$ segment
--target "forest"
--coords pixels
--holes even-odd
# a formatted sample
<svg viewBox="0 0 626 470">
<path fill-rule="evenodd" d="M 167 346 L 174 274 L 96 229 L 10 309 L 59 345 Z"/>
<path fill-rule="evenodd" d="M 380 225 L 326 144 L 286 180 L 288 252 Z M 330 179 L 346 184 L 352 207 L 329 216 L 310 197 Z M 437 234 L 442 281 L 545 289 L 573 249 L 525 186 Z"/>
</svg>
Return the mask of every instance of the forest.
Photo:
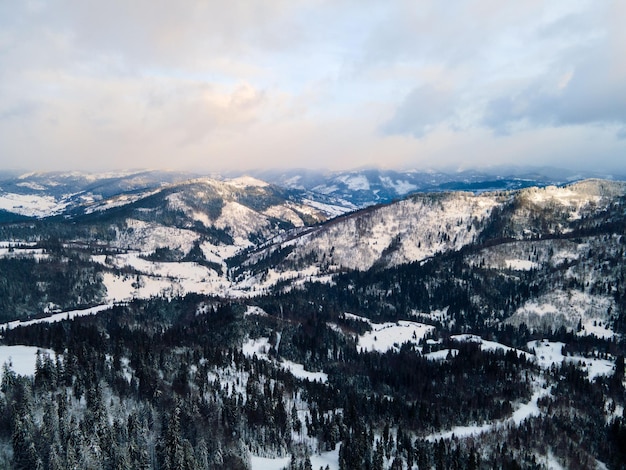
<svg viewBox="0 0 626 470">
<path fill-rule="evenodd" d="M 192 294 L 178 299 L 138 300 L 95 315 L 56 323 L 40 323 L 3 332 L 3 343 L 39 346 L 34 377 L 16 375 L 7 363 L 3 368 L 1 389 L 0 460 L 5 468 L 202 468 L 250 468 L 250 455 L 292 456 L 291 468 L 310 468 L 311 453 L 338 450 L 338 468 L 544 468 L 537 457 L 550 453 L 568 468 L 593 468 L 597 459 L 611 468 L 624 468 L 626 423 L 617 411 L 625 408 L 623 344 L 598 341 L 590 346 L 595 354 L 620 354 L 614 373 L 590 380 L 580 368 L 566 363 L 542 369 L 524 354 L 513 351 L 484 351 L 471 342 L 454 344 L 457 354 L 435 361 L 423 356 L 417 347 L 406 344 L 395 352 L 358 351 L 354 337 L 365 326 L 343 319 L 332 303 L 302 307 L 280 301 L 282 316 L 246 314 L 245 305 Z M 438 437 L 439 431 L 473 423 L 502 423 L 477 436 L 466 439 Z M 540 388 L 546 391 L 536 403 L 540 412 L 515 426 L 506 418 Z M 327 374 L 327 381 L 300 379 L 281 366 L 278 356 Z M 243 352 L 246 340 L 268 337 L 270 346 L 264 359 Z M 607 422 L 608 403 L 614 418 Z M 493 329 L 490 336 L 497 337 L 501 332 Z"/>
</svg>

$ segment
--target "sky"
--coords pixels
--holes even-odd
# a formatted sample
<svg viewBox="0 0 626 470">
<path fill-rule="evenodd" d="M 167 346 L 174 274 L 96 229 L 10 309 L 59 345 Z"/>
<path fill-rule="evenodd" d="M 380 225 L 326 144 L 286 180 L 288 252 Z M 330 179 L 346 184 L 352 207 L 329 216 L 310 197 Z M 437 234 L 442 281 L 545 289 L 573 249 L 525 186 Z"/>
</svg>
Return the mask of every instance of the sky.
<svg viewBox="0 0 626 470">
<path fill-rule="evenodd" d="M 505 165 L 530 165 L 606 171 L 626 170 L 626 3 L 622 0 L 275 0 L 93 0 L 0 0 L 0 169 L 92 171 L 131 168 L 161 168 L 212 171 L 279 168 L 323 168 L 337 170 L 364 167 L 404 169 L 460 169 Z"/>
</svg>

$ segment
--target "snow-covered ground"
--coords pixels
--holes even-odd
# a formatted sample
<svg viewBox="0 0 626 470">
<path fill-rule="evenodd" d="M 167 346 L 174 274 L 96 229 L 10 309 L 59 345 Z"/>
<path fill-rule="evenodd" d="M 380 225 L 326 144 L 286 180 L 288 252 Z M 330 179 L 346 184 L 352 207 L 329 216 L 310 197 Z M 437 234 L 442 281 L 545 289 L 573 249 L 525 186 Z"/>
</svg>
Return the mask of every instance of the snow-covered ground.
<svg viewBox="0 0 626 470">
<path fill-rule="evenodd" d="M 26 216 L 35 217 L 46 217 L 61 212 L 67 206 L 67 202 L 60 202 L 51 196 L 42 196 L 30 194 L 26 195 L 11 193 L 0 194 L 0 210 L 4 210 L 10 212 Z"/>
<path fill-rule="evenodd" d="M 36 355 L 37 351 L 41 351 L 43 353 L 47 353 L 52 357 L 54 357 L 54 352 L 50 350 L 40 348 L 32 346 L 15 345 L 11 346 L 0 346 L 0 366 L 6 363 L 17 375 L 32 375 L 35 373 Z M 0 380 L 2 376 L 2 367 L 0 367 Z"/>
<path fill-rule="evenodd" d="M 505 259 L 505 266 L 509 269 L 523 271 L 528 271 L 539 267 L 538 263 L 532 261 L 519 259 Z"/>
<path fill-rule="evenodd" d="M 276 458 L 268 458 L 253 456 L 251 456 L 251 470 L 281 470 L 288 467 L 290 462 L 290 457 Z M 319 454 L 314 454 L 310 456 L 311 463 L 314 470 L 321 468 L 326 469 L 326 465 L 331 470 L 338 470 L 339 467 L 338 462 L 339 455 L 338 454 L 340 445 L 338 444 L 334 451 L 326 452 Z"/>
<path fill-rule="evenodd" d="M 548 396 L 551 392 L 550 388 L 544 388 L 543 383 L 538 381 L 530 401 L 517 406 L 511 417 L 493 422 L 473 425 L 457 426 L 448 431 L 438 432 L 427 436 L 426 439 L 430 441 L 436 441 L 442 438 L 449 439 L 453 436 L 460 438 L 474 436 L 508 426 L 512 424 L 518 426 L 526 419 L 535 416 L 539 416 L 541 412 L 538 406 L 538 400 L 543 397 Z"/>
<path fill-rule="evenodd" d="M 560 364 L 564 361 L 574 363 L 586 371 L 590 380 L 600 375 L 608 375 L 613 373 L 614 367 L 614 362 L 606 359 L 588 358 L 581 356 L 563 356 L 562 349 L 565 343 L 546 340 L 536 341 L 532 341 L 527 344 L 527 349 L 534 352 L 534 354 L 512 348 L 497 342 L 484 340 L 480 336 L 468 334 L 450 336 L 451 340 L 460 342 L 469 341 L 474 342 L 479 344 L 481 349 L 488 351 L 501 350 L 506 352 L 512 350 L 519 354 L 525 355 L 531 359 L 536 361 L 539 366 L 546 369 L 550 367 L 554 364 Z M 444 349 L 438 351 L 426 354 L 425 357 L 434 360 L 446 360 L 449 350 L 454 357 L 459 351 L 455 349 Z"/>
<path fill-rule="evenodd" d="M 210 295 L 216 294 L 225 295 L 230 289 L 230 283 L 215 271 L 206 267 L 193 262 L 155 262 L 144 259 L 141 253 L 134 252 L 112 256 L 99 255 L 91 257 L 94 261 L 108 267 L 117 269 L 131 268 L 139 273 L 132 275 L 124 274 L 104 273 L 103 282 L 107 290 L 107 301 L 112 302 L 126 301 L 135 298 L 148 298 L 156 296 L 172 297 L 192 293 L 198 293 Z"/>
<path fill-rule="evenodd" d="M 126 250 L 134 250 L 140 252 L 149 253 L 154 251 L 158 248 L 166 247 L 172 249 L 177 249 L 184 253 L 188 253 L 193 246 L 194 242 L 199 241 L 199 235 L 194 231 L 152 223 L 134 219 L 126 219 L 126 228 L 119 231 L 116 240 L 112 242 L 112 246 Z"/>
<path fill-rule="evenodd" d="M 303 199 L 303 203 L 320 211 L 326 214 L 331 217 L 334 217 L 342 215 L 357 207 L 348 207 L 336 205 L 327 204 L 307 199 Z"/>
<path fill-rule="evenodd" d="M 271 347 L 269 340 L 269 338 L 259 338 L 257 339 L 250 339 L 245 342 L 242 347 L 242 351 L 247 357 L 251 357 L 255 355 L 259 358 L 264 359 L 282 367 L 290 372 L 294 377 L 311 381 L 318 381 L 324 383 L 328 382 L 328 375 L 323 372 L 316 372 L 306 371 L 303 365 L 283 359 L 276 361 L 270 358 L 268 354 Z"/>
<path fill-rule="evenodd" d="M 527 344 L 529 351 L 534 349 L 537 362 L 541 367 L 548 368 L 554 364 L 559 364 L 565 361 L 577 364 L 581 368 L 586 371 L 590 380 L 600 375 L 608 375 L 613 373 L 614 368 L 614 364 L 611 360 L 592 358 L 587 358 L 580 356 L 563 356 L 562 349 L 565 344 L 561 342 L 554 342 L 546 340 L 540 341 L 532 341 Z"/>
<path fill-rule="evenodd" d="M 84 309 L 55 313 L 45 317 L 24 321 L 17 320 L 2 324 L 0 324 L 0 329 L 6 328 L 9 329 L 21 326 L 27 326 L 39 323 L 52 323 L 75 318 L 78 317 L 96 314 L 100 312 L 111 308 L 112 304 L 106 304 Z"/>
<path fill-rule="evenodd" d="M 44 253 L 44 250 L 40 248 L 29 248 L 17 247 L 17 248 L 13 245 L 4 246 L 0 245 L 0 258 L 19 258 L 21 257 L 32 258 L 38 261 L 46 259 L 50 256 Z"/>
<path fill-rule="evenodd" d="M 446 360 L 449 356 L 454 357 L 460 352 L 456 349 L 445 349 L 437 351 L 428 353 L 423 356 L 427 358 L 435 361 Z"/>
<path fill-rule="evenodd" d="M 113 208 L 120 207 L 133 203 L 142 199 L 158 193 L 162 189 L 157 189 L 133 194 L 123 194 L 101 201 L 96 202 L 85 209 L 85 213 L 88 214 L 96 212 L 102 212 Z"/>
<path fill-rule="evenodd" d="M 368 321 L 372 328 L 372 331 L 367 332 L 359 337 L 357 348 L 367 351 L 374 351 L 385 352 L 389 350 L 399 350 L 402 344 L 407 343 L 411 343 L 416 345 L 429 333 L 436 329 L 432 326 L 410 321 L 399 321 L 395 323 L 385 323 L 379 324 Z"/>
<path fill-rule="evenodd" d="M 451 340 L 461 342 L 471 342 L 479 344 L 480 348 L 485 351 L 490 351 L 501 350 L 505 352 L 514 351 L 518 354 L 526 355 L 527 353 L 524 351 L 520 350 L 510 347 L 498 342 L 491 341 L 485 340 L 481 337 L 477 335 L 469 334 L 462 334 L 460 335 L 454 335 L 450 337 Z"/>
<path fill-rule="evenodd" d="M 401 346 L 406 343 L 418 345 L 427 334 L 435 330 L 435 327 L 418 322 L 402 320 L 396 322 L 376 323 L 365 317 L 349 313 L 343 313 L 345 318 L 366 323 L 372 329 L 357 337 L 357 350 L 370 351 L 386 352 L 390 350 L 399 351 Z M 341 332 L 341 330 L 338 325 L 329 322 L 329 327 Z"/>
<path fill-rule="evenodd" d="M 518 308 L 512 316 L 505 321 L 516 326 L 522 323 L 526 324 L 529 328 L 553 329 L 564 326 L 570 330 L 575 330 L 581 321 L 585 328 L 580 334 L 589 334 L 593 333 L 603 337 L 612 337 L 614 333 L 607 328 L 602 328 L 608 320 L 608 312 L 614 309 L 614 301 L 609 295 L 595 295 L 572 289 L 568 290 L 557 290 L 528 301 Z"/>
</svg>

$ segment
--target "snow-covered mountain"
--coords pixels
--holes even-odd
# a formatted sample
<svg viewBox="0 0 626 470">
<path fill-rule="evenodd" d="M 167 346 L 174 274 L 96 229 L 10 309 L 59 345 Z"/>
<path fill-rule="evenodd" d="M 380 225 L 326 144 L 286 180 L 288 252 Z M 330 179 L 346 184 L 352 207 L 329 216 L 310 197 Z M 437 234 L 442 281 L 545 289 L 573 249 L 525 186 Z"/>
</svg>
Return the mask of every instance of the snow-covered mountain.
<svg viewBox="0 0 626 470">
<path fill-rule="evenodd" d="M 63 214 L 85 205 L 122 194 L 146 191 L 191 178 L 192 174 L 177 172 L 140 170 L 103 173 L 61 172 L 26 173 L 17 175 L 9 174 L 0 175 L 0 210 L 22 216 L 39 218 Z"/>
<path fill-rule="evenodd" d="M 388 203 L 418 192 L 467 191 L 476 193 L 499 190 L 510 190 L 551 185 L 559 185 L 595 175 L 574 173 L 562 170 L 526 168 L 499 168 L 490 170 L 471 170 L 447 172 L 433 171 L 400 171 L 371 169 L 337 172 L 328 172 L 311 170 L 261 171 L 220 175 L 214 174 L 207 176 L 211 180 L 227 181 L 252 175 L 261 180 L 289 191 L 291 199 L 318 209 L 331 217 L 371 205 Z M 111 199 L 122 205 L 142 197 L 153 190 L 173 184 L 207 177 L 206 175 L 186 172 L 146 170 L 134 170 L 103 173 L 61 172 L 17 174 L 13 172 L 0 172 L 0 212 L 4 219 L 14 220 L 23 217 L 40 218 L 79 212 L 81 208 Z"/>
<path fill-rule="evenodd" d="M 626 325 L 626 183 L 593 178 L 568 184 L 487 191 L 472 182 L 473 190 L 424 192 L 346 212 L 359 204 L 341 199 L 337 192 L 280 186 L 252 177 L 217 178 L 129 174 L 101 177 L 24 175 L 3 185 L 0 231 L 0 356 L 3 391 L 0 397 L 4 427 L 0 461 L 31 469 L 46 459 L 57 466 L 102 467 L 117 462 L 121 467 L 258 468 L 416 468 L 481 468 L 486 465 L 519 468 L 621 468 L 626 433 L 624 364 Z M 371 192 L 373 177 L 355 173 L 339 180 L 354 195 Z"/>
<path fill-rule="evenodd" d="M 274 264 L 274 268 L 282 266 L 301 269 L 314 260 L 314 265 L 327 272 L 349 269 L 366 270 L 372 267 L 388 267 L 427 259 L 438 253 L 457 251 L 465 246 L 494 238 L 530 239 L 565 234 L 579 228 L 590 218 L 605 211 L 616 199 L 626 194 L 626 183 L 599 180 L 587 180 L 562 187 L 530 188 L 514 191 L 479 193 L 455 192 L 418 194 L 397 202 L 356 212 L 336 219 L 292 239 L 267 247 L 252 254 L 244 264 L 260 263 L 274 252 L 287 253 L 282 262 Z"/>
<path fill-rule="evenodd" d="M 521 189 L 528 187 L 542 187 L 550 185 L 560 185 L 587 178 L 622 179 L 618 176 L 581 173 L 551 168 L 497 167 L 492 169 L 448 171 L 427 171 L 409 170 L 405 171 L 374 169 L 328 172 L 311 170 L 261 171 L 252 174 L 266 181 L 288 188 L 310 191 L 314 194 L 322 194 L 335 200 L 338 204 L 361 208 L 374 204 L 387 203 L 417 192 L 466 191 L 479 193 L 488 191 Z"/>
<path fill-rule="evenodd" d="M 618 310 L 604 292 L 584 297 L 592 309 L 562 308 L 563 299 L 582 299 L 578 284 L 607 282 L 602 275 L 591 276 L 597 260 L 590 252 L 602 250 L 610 261 L 621 258 L 619 230 L 624 224 L 626 183 L 594 179 L 561 186 L 549 186 L 487 192 L 442 192 L 418 193 L 393 202 L 346 213 L 346 206 L 325 204 L 308 198 L 310 190 L 285 188 L 250 177 L 226 179 L 186 178 L 180 174 L 168 174 L 169 181 L 159 181 L 159 173 L 106 176 L 117 189 L 108 188 L 101 178 L 89 184 L 86 176 L 23 176 L 6 187 L 23 194 L 5 192 L 0 201 L 33 198 L 41 191 L 51 201 L 49 206 L 34 198 L 31 207 L 21 201 L 23 212 L 44 217 L 40 226 L 25 225 L 16 220 L 4 222 L 5 257 L 36 256 L 45 261 L 50 245 L 86 251 L 96 270 L 102 270 L 103 289 L 109 302 L 164 294 L 169 296 L 194 292 L 232 297 L 247 297 L 300 287 L 310 282 L 332 285 L 341 274 L 354 271 L 366 273 L 440 261 L 459 254 L 458 265 L 470 270 L 491 270 L 495 275 L 510 270 L 522 272 L 551 272 L 542 285 L 554 284 L 554 295 L 546 290 L 522 302 L 509 304 L 499 318 L 513 324 L 577 326 L 609 321 L 606 309 Z M 357 191 L 366 185 L 364 174 L 343 181 Z M 70 178 L 78 178 L 79 184 L 72 192 Z M 432 307 L 446 310 L 445 300 Z M 556 311 L 567 312 L 562 315 L 539 315 Z M 492 302 L 478 296 L 475 302 Z M 48 242 L 51 233 L 58 242 Z"/>
</svg>

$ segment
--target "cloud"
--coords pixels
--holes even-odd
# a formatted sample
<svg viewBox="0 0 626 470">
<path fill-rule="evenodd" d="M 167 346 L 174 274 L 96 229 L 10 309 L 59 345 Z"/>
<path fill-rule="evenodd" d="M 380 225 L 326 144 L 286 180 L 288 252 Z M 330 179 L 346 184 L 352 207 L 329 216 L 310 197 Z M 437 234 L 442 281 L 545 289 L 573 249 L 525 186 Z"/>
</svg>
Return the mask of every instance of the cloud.
<svg viewBox="0 0 626 470">
<path fill-rule="evenodd" d="M 409 93 L 395 112 L 392 118 L 383 125 L 381 130 L 386 134 L 410 134 L 418 138 L 422 137 L 439 125 L 454 118 L 455 106 L 455 95 L 450 91 L 438 89 L 430 85 L 424 85 L 416 88 Z"/>
<path fill-rule="evenodd" d="M 554 58 L 552 67 L 534 78 L 522 87 L 512 87 L 491 98 L 486 107 L 483 123 L 498 132 L 508 132 L 520 123 L 536 127 L 582 125 L 600 125 L 605 126 L 626 125 L 626 69 L 615 56 L 616 49 L 624 48 L 626 35 L 615 30 L 609 30 L 602 34 L 599 34 L 587 44 L 572 48 L 562 55 Z"/>
<path fill-rule="evenodd" d="M 532 0 L 520 3 L 489 0 L 414 1 L 336 0 L 287 0 L 249 1 L 182 0 L 175 5 L 166 0 L 85 2 L 77 0 L 33 0 L 25 2 L 0 2 L 0 164 L 5 167 L 25 166 L 37 169 L 143 166 L 174 166 L 201 169 L 260 167 L 264 165 L 349 167 L 378 164 L 414 167 L 498 163 L 525 159 L 542 163 L 574 161 L 584 164 L 592 153 L 595 161 L 619 167 L 626 147 L 623 131 L 626 126 L 626 61 L 618 60 L 626 54 L 625 2 L 582 0 Z"/>
</svg>

